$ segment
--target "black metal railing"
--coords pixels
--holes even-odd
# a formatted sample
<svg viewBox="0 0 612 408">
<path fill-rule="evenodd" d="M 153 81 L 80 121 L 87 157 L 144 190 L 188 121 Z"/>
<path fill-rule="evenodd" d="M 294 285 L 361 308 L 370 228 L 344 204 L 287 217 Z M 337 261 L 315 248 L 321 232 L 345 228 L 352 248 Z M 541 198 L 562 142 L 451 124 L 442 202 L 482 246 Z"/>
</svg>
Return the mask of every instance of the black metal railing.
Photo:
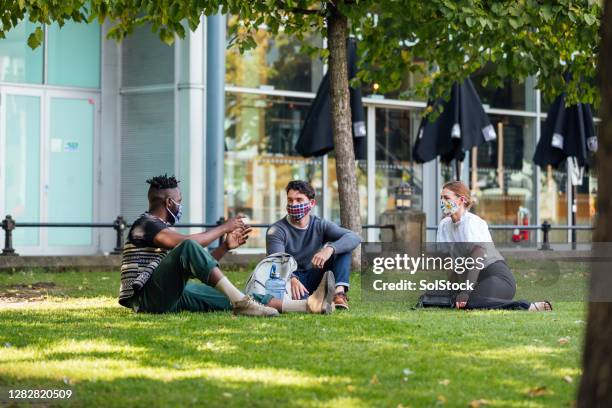
<svg viewBox="0 0 612 408">
<path fill-rule="evenodd" d="M 576 231 L 581 230 L 585 230 L 589 231 L 594 230 L 594 227 L 589 225 L 551 225 L 548 221 L 544 221 L 541 225 L 514 225 L 510 224 L 504 225 L 488 225 L 489 230 L 495 231 L 496 230 L 513 230 L 517 229 L 522 230 L 542 230 L 542 244 L 539 250 L 551 250 L 549 235 L 550 231 L 555 230 L 571 230 Z M 437 230 L 438 226 L 427 226 L 426 230 Z M 574 250 L 576 247 L 575 240 L 571 243 Z"/>
<path fill-rule="evenodd" d="M 2 221 L 1 226 L 5 233 L 5 243 L 0 256 L 17 256 L 13 243 L 13 232 L 17 227 L 22 228 L 114 228 L 116 235 L 116 243 L 111 254 L 120 254 L 124 244 L 124 236 L 125 230 L 131 226 L 125 220 L 122 216 L 118 216 L 112 223 L 67 223 L 49 222 L 45 223 L 25 222 L 18 222 L 10 215 L 6 215 Z M 186 223 L 173 225 L 176 228 L 214 228 L 222 224 L 226 221 L 222 216 L 215 224 Z M 363 229 L 375 228 L 395 230 L 395 226 L 390 224 L 383 225 L 372 224 L 367 224 L 362 226 Z M 253 228 L 269 228 L 272 224 L 248 224 Z M 223 244 L 223 235 L 218 240 L 218 245 Z"/>
</svg>

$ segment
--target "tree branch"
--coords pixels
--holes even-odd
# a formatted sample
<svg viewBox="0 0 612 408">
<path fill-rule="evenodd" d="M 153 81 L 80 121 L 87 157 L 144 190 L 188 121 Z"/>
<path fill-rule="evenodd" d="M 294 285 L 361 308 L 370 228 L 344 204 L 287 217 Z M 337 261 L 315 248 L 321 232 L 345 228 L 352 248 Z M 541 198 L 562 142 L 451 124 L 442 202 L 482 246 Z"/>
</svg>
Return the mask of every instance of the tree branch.
<svg viewBox="0 0 612 408">
<path fill-rule="evenodd" d="M 295 13 L 313 15 L 322 13 L 322 10 L 318 9 L 305 9 L 294 7 L 291 11 Z"/>
</svg>

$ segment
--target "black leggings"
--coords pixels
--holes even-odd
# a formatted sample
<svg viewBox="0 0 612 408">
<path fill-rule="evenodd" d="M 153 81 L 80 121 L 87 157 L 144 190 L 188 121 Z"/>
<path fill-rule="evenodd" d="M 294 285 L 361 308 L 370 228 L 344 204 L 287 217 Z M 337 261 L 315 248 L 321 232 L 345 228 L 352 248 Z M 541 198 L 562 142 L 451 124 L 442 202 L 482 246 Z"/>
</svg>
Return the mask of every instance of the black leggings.
<svg viewBox="0 0 612 408">
<path fill-rule="evenodd" d="M 470 295 L 466 307 L 468 309 L 516 309 L 525 310 L 530 308 L 530 302 L 524 301 L 516 301 L 512 300 L 516 291 L 516 283 L 512 273 L 504 261 L 500 260 L 493 263 L 481 271 L 474 289 Z"/>
</svg>

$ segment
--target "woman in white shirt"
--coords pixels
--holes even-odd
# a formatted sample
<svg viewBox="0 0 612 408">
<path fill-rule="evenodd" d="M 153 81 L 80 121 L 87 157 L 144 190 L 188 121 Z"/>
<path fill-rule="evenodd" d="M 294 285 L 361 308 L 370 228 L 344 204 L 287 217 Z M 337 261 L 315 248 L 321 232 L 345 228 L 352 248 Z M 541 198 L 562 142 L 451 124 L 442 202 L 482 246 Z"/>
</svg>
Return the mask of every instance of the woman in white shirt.
<svg viewBox="0 0 612 408">
<path fill-rule="evenodd" d="M 467 272 L 463 278 L 471 282 L 476 282 L 472 291 L 461 291 L 456 298 L 456 307 L 474 309 L 520 309 L 532 311 L 552 311 L 552 304 L 547 301 L 535 302 L 517 301 L 513 300 L 516 290 L 516 283 L 513 275 L 502 256 L 495 248 L 486 221 L 469 211 L 473 203 L 468 187 L 460 181 L 454 181 L 444 185 L 441 194 L 440 206 L 445 217 L 440 221 L 437 232 L 437 243 L 454 243 L 453 248 L 466 251 L 468 256 L 482 258 L 484 267 L 480 269 L 473 269 Z M 455 278 L 460 277 L 454 272 Z"/>
</svg>

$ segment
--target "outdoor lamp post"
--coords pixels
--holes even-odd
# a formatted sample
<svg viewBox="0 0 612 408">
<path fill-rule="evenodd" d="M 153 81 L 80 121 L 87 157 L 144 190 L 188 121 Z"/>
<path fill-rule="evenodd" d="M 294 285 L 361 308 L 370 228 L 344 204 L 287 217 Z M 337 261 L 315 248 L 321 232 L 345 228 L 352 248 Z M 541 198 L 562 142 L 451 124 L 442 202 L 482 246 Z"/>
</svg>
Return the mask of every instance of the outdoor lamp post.
<svg viewBox="0 0 612 408">
<path fill-rule="evenodd" d="M 396 209 L 407 209 L 411 208 L 412 203 L 413 187 L 408 183 L 402 183 L 396 187 L 395 196 L 395 205 Z"/>
</svg>

